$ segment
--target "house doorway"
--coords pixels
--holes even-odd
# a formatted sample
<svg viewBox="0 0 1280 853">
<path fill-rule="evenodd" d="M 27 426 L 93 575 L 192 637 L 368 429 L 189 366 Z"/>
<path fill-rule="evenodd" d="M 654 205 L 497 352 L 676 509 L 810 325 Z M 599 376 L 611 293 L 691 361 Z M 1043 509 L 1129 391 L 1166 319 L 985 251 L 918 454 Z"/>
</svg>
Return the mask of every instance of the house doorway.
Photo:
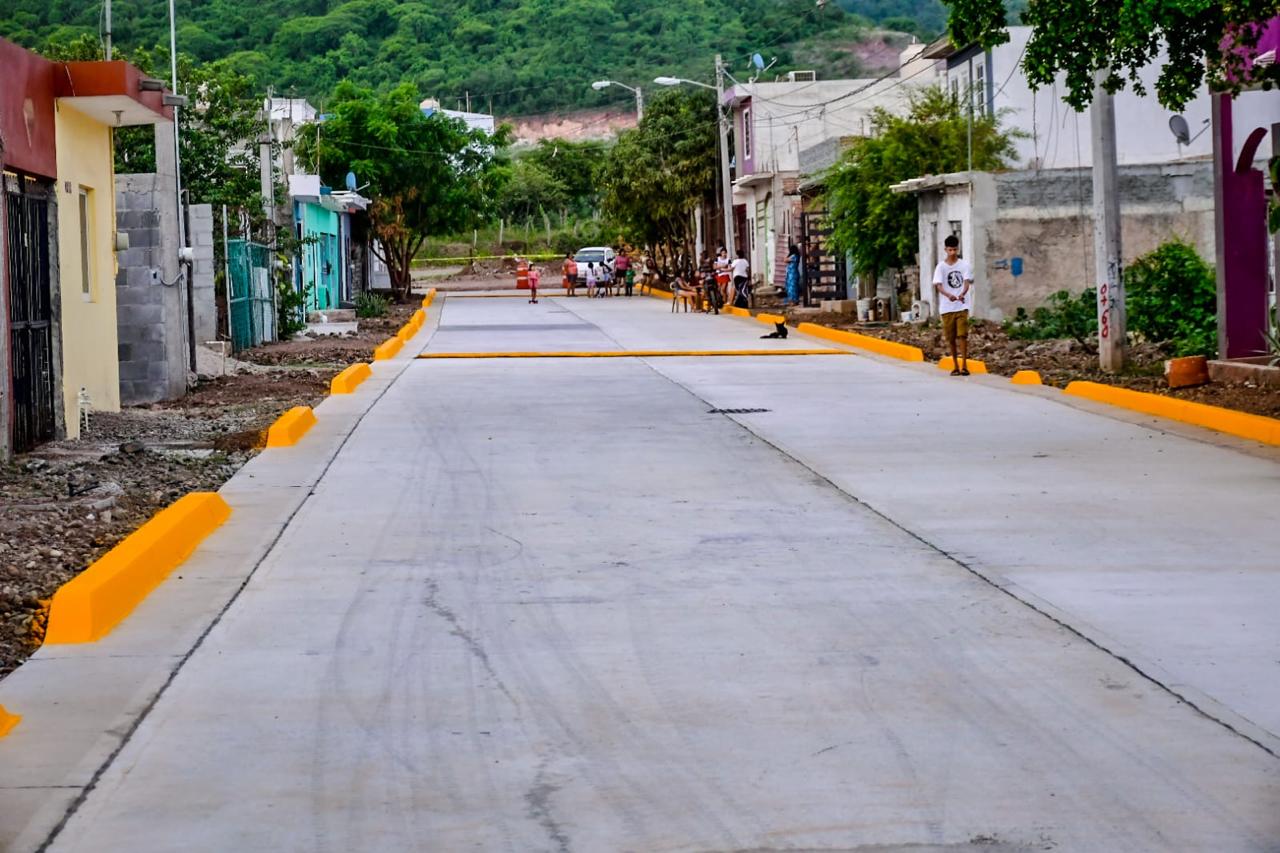
<svg viewBox="0 0 1280 853">
<path fill-rule="evenodd" d="M 50 267 L 48 194 L 38 183 L 13 173 L 4 173 L 4 189 L 6 216 L 6 273 L 9 311 L 8 326 L 10 348 L 13 419 L 12 448 L 15 453 L 23 453 L 54 437 L 56 428 L 53 357 L 53 321 Z"/>
</svg>

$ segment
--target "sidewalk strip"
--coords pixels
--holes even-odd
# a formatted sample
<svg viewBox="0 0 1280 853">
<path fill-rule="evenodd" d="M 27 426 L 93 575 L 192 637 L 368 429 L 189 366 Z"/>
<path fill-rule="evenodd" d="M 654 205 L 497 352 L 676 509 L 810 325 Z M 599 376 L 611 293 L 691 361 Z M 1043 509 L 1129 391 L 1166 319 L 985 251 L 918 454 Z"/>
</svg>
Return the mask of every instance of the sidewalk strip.
<svg viewBox="0 0 1280 853">
<path fill-rule="evenodd" d="M 1147 414 L 1159 416 L 1270 445 L 1280 445 L 1280 420 L 1151 393 L 1135 391 L 1092 382 L 1074 381 L 1063 390 L 1066 394 Z"/>
<path fill-rule="evenodd" d="M 834 349 L 745 349 L 741 350 L 627 350 L 605 351 L 546 351 L 450 352 L 427 352 L 417 355 L 418 359 L 483 359 L 506 358 L 631 358 L 654 357 L 699 357 L 825 355 L 855 355 L 849 351 Z"/>
</svg>

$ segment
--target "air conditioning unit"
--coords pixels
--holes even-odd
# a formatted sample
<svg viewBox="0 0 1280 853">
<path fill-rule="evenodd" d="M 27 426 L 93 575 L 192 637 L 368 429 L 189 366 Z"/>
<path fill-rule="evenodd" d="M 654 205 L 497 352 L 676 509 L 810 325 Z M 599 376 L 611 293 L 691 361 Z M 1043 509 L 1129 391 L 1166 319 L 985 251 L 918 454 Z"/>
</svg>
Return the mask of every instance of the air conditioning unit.
<svg viewBox="0 0 1280 853">
<path fill-rule="evenodd" d="M 816 71 L 812 70 L 789 71 L 787 77 L 789 82 L 812 82 L 817 80 Z"/>
</svg>

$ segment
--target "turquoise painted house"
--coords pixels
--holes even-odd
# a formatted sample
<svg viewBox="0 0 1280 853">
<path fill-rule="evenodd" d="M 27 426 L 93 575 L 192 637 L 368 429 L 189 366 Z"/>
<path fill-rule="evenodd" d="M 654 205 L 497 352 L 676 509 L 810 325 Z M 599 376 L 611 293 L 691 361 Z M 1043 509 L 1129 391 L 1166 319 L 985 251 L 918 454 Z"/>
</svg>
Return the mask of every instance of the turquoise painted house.
<svg viewBox="0 0 1280 853">
<path fill-rule="evenodd" d="M 351 191 L 335 192 L 321 184 L 317 175 L 290 175 L 289 182 L 296 234 L 301 243 L 294 271 L 295 286 L 306 295 L 306 312 L 324 311 L 340 307 L 354 298 L 356 277 L 352 254 L 353 244 L 352 236 L 353 216 L 363 215 L 370 201 Z"/>
</svg>

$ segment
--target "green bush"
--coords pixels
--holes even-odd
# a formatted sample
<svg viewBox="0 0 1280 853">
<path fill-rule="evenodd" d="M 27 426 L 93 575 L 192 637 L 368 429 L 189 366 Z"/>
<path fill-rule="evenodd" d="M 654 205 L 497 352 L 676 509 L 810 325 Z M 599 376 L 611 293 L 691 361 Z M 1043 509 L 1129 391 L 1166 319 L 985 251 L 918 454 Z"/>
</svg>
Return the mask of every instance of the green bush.
<svg viewBox="0 0 1280 853">
<path fill-rule="evenodd" d="M 1173 240 L 1138 258 L 1124 270 L 1125 295 L 1128 331 L 1141 335 L 1148 340 L 1168 344 L 1173 356 L 1212 355 L 1217 351 L 1216 290 L 1214 272 L 1187 242 Z"/>
<path fill-rule="evenodd" d="M 297 290 L 289 278 L 285 277 L 278 280 L 278 334 L 280 341 L 288 340 L 306 328 L 305 306 L 310 287 L 303 291 Z"/>
<path fill-rule="evenodd" d="M 354 301 L 356 317 L 361 318 L 374 318 L 384 316 L 387 312 L 390 302 L 388 298 L 372 292 L 366 291 L 357 295 Z"/>
<path fill-rule="evenodd" d="M 1004 329 L 1013 338 L 1028 340 L 1071 338 L 1076 340 L 1087 347 L 1091 347 L 1088 339 L 1097 335 L 1097 324 L 1096 289 L 1091 287 L 1074 297 L 1069 291 L 1063 290 L 1051 295 L 1043 306 L 1037 308 L 1029 314 L 1024 308 L 1019 307 L 1014 318 L 1005 322 Z"/>
</svg>

